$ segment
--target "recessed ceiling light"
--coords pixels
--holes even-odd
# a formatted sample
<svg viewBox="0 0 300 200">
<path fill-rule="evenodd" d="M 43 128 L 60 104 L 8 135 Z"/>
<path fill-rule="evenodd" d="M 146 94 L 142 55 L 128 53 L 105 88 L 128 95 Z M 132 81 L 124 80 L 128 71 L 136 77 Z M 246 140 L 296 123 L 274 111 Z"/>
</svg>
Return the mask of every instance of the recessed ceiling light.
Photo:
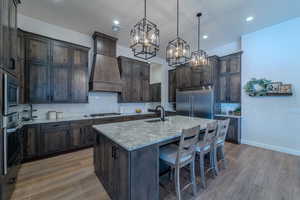
<svg viewBox="0 0 300 200">
<path fill-rule="evenodd" d="M 117 20 L 115 20 L 113 21 L 114 25 L 119 25 L 121 23 Z"/>
<path fill-rule="evenodd" d="M 247 20 L 245 21 L 250 22 L 254 20 L 254 17 L 252 16 L 250 16 L 245 19 Z"/>
<path fill-rule="evenodd" d="M 204 34 L 203 39 L 208 39 L 208 37 L 209 36 L 205 35 Z"/>
</svg>

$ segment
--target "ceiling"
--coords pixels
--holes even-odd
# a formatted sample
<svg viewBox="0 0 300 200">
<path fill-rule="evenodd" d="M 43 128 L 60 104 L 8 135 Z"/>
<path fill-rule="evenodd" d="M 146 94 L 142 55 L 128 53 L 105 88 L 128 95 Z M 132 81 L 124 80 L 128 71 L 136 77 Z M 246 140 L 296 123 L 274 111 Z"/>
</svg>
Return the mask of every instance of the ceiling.
<svg viewBox="0 0 300 200">
<path fill-rule="evenodd" d="M 238 40 L 241 35 L 248 33 L 300 16 L 300 0 L 198 0 L 180 0 L 180 36 L 191 44 L 192 49 L 196 49 L 197 37 L 197 22 L 196 13 L 200 11 L 203 13 L 201 24 L 201 35 L 208 35 L 208 40 L 201 39 L 201 47 L 204 49 L 210 49 Z M 129 33 L 134 24 L 143 17 L 143 0 L 23 0 L 19 10 L 24 15 L 67 28 L 83 33 L 91 35 L 95 30 L 118 37 L 121 45 L 129 46 Z M 164 56 L 167 43 L 176 37 L 176 0 L 147 0 L 148 5 L 147 10 L 149 20 L 157 24 L 160 30 L 161 42 L 160 55 Z M 121 29 L 119 33 L 112 33 L 112 24 L 113 20 L 120 20 Z M 254 20 L 250 23 L 245 20 L 249 16 L 253 16 Z"/>
</svg>

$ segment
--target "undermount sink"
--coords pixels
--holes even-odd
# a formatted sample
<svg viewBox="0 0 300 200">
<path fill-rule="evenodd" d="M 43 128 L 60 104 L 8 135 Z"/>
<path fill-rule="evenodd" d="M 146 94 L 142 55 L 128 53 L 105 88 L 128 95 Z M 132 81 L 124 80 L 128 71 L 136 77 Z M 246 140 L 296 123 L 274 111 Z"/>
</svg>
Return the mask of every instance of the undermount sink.
<svg viewBox="0 0 300 200">
<path fill-rule="evenodd" d="M 161 119 L 155 119 L 153 120 L 149 120 L 145 122 L 149 123 L 153 123 L 160 122 L 165 122 L 169 120 L 167 119 L 164 120 L 166 121 L 162 121 Z"/>
</svg>

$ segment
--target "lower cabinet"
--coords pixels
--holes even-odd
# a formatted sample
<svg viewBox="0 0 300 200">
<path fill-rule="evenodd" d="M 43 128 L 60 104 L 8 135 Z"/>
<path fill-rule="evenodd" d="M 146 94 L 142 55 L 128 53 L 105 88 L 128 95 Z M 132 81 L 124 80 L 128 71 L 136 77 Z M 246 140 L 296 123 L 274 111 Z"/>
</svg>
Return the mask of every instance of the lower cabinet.
<svg viewBox="0 0 300 200">
<path fill-rule="evenodd" d="M 68 150 L 69 146 L 70 131 L 68 123 L 55 123 L 53 124 L 41 125 L 40 140 L 40 144 L 41 144 L 39 149 L 40 151 L 40 155 L 47 155 L 60 152 Z"/>
<path fill-rule="evenodd" d="M 70 127 L 70 145 L 72 149 L 74 149 L 83 147 L 90 146 L 94 144 L 95 138 L 94 134 L 92 130 L 92 121 L 85 121 L 87 120 L 83 121 L 71 122 Z"/>
<path fill-rule="evenodd" d="M 224 117 L 215 117 L 216 120 L 225 120 L 229 118 L 230 120 L 230 122 L 227 135 L 226 137 L 226 141 L 238 144 L 242 143 L 241 142 L 241 120 L 240 118 Z"/>
<path fill-rule="evenodd" d="M 134 151 L 127 151 L 102 134 L 95 131 L 96 138 L 96 144 L 94 147 L 94 160 L 95 172 L 112 200 L 154 200 L 159 199 L 158 195 L 159 188 L 158 184 L 159 180 L 159 160 L 157 156 L 159 153 L 158 146 L 154 145 L 149 147 L 142 148 Z"/>
<path fill-rule="evenodd" d="M 110 197 L 114 200 L 123 200 L 130 199 L 129 187 L 130 183 L 129 174 L 129 153 L 118 146 L 102 135 L 98 134 L 97 137 L 97 146 L 94 150 L 94 154 L 95 170 L 96 174 L 104 186 Z"/>
<path fill-rule="evenodd" d="M 95 142 L 95 136 L 92 130 L 92 120 L 85 120 L 83 121 L 77 121 L 69 123 L 70 122 L 52 123 L 44 124 L 30 125 L 25 127 L 25 131 L 23 144 L 24 148 L 23 152 L 24 156 L 24 161 L 28 161 L 49 156 L 54 155 L 65 152 L 92 146 Z"/>
</svg>

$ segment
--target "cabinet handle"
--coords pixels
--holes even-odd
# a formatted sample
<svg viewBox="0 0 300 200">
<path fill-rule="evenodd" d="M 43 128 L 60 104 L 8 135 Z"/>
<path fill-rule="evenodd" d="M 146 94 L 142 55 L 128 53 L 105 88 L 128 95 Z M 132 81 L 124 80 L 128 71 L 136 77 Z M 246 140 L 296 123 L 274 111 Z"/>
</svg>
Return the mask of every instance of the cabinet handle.
<svg viewBox="0 0 300 200">
<path fill-rule="evenodd" d="M 11 69 L 14 70 L 16 68 L 15 65 L 16 63 L 14 58 L 10 58 L 11 65 Z"/>
</svg>

